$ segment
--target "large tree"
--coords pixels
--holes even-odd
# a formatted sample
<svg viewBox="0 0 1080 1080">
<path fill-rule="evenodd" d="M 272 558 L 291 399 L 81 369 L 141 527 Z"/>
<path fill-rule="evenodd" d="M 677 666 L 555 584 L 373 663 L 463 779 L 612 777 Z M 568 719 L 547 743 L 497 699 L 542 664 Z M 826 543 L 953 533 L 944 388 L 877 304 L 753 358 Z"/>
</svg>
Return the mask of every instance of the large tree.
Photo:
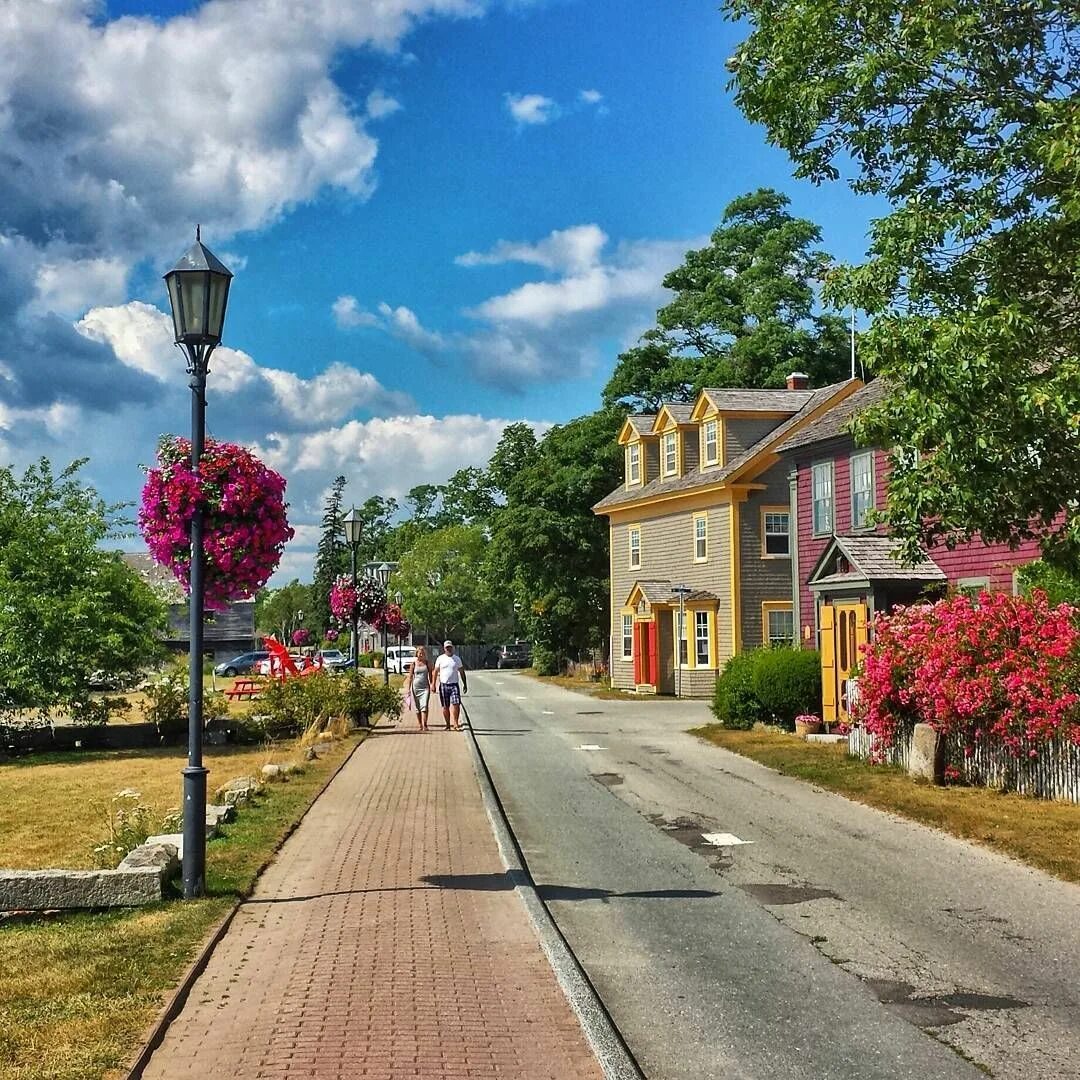
<svg viewBox="0 0 1080 1080">
<path fill-rule="evenodd" d="M 166 627 L 165 605 L 148 584 L 121 560 L 119 553 L 99 548 L 123 524 L 117 515 L 121 508 L 106 505 L 93 489 L 78 481 L 79 462 L 56 475 L 44 458 L 20 477 L 7 468 L 0 468 L 0 653 L 0 719 L 21 711 L 43 718 L 54 710 L 61 710 L 77 721 L 104 720 L 107 710 L 90 693 L 91 676 L 97 672 L 109 677 L 130 676 L 161 653 L 155 636 Z"/>
<path fill-rule="evenodd" d="M 622 354 L 604 391 L 604 402 L 655 410 L 662 400 L 691 400 L 703 386 L 782 387 L 789 372 L 803 370 L 817 386 L 844 378 L 848 365 L 844 319 L 820 310 L 817 292 L 833 260 L 820 248 L 821 230 L 814 222 L 791 215 L 787 196 L 767 188 L 734 199 L 706 247 L 688 252 L 682 265 L 665 276 L 662 284 L 675 293 L 671 301 L 657 312 L 657 326 L 644 334 L 640 343 Z"/>
<path fill-rule="evenodd" d="M 292 631 L 306 627 L 316 632 L 319 628 L 314 625 L 317 621 L 314 609 L 314 585 L 304 585 L 295 579 L 286 585 L 278 588 L 261 590 L 256 598 L 255 611 L 256 628 L 260 633 L 273 634 L 288 645 Z"/>
<path fill-rule="evenodd" d="M 854 190 L 886 199 L 891 210 L 873 223 L 867 262 L 834 274 L 826 294 L 840 304 L 852 303 L 874 316 L 861 347 L 874 370 L 889 377 L 891 394 L 858 425 L 863 439 L 898 447 L 886 514 L 911 557 L 921 542 L 950 544 L 979 532 L 985 539 L 1015 543 L 1035 534 L 1043 539 L 1048 555 L 1075 563 L 1080 542 L 1080 330 L 1080 107 L 1080 18 L 1075 4 L 1054 0 L 927 0 L 921 4 L 882 0 L 853 5 L 836 0 L 727 0 L 728 14 L 749 21 L 753 30 L 729 62 L 739 104 L 795 162 L 798 175 L 820 183 L 848 173 Z"/>
<path fill-rule="evenodd" d="M 346 482 L 346 476 L 340 475 L 333 481 L 324 506 L 320 535 L 314 563 L 311 603 L 313 628 L 321 634 L 331 626 L 332 620 L 329 603 L 329 595 L 336 577 L 349 568 L 349 553 L 342 529 L 343 510 L 341 505 Z"/>
<path fill-rule="evenodd" d="M 534 644 L 534 659 L 540 669 L 550 674 L 567 658 L 606 643 L 608 590 L 608 530 L 606 520 L 595 516 L 590 508 L 619 483 L 622 460 L 616 437 L 624 415 L 619 409 L 605 409 L 553 428 L 539 444 L 526 465 L 507 481 L 506 504 L 493 515 L 486 561 L 488 577 L 508 590 L 519 608 L 519 617 Z"/>
</svg>

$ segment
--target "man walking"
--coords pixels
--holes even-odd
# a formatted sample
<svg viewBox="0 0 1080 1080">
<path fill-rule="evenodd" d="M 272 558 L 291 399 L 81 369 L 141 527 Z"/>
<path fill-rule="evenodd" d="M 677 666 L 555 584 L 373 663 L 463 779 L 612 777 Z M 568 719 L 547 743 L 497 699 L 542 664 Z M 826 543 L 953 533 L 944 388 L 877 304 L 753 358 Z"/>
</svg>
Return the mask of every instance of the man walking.
<svg viewBox="0 0 1080 1080">
<path fill-rule="evenodd" d="M 455 654 L 452 641 L 447 640 L 443 644 L 443 652 L 435 662 L 435 678 L 446 729 L 461 730 L 460 718 L 461 694 L 467 692 L 467 681 L 464 666 L 459 656 Z"/>
</svg>

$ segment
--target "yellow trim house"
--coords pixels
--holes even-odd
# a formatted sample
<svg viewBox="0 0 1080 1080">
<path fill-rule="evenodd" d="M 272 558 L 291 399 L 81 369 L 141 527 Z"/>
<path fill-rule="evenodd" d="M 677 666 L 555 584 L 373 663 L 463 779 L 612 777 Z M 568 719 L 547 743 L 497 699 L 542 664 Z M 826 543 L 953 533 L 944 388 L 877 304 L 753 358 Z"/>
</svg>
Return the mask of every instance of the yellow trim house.
<svg viewBox="0 0 1080 1080">
<path fill-rule="evenodd" d="M 612 685 L 644 693 L 675 693 L 677 668 L 682 695 L 710 696 L 717 672 L 734 652 L 793 636 L 790 549 L 785 549 L 784 525 L 789 509 L 788 469 L 775 450 L 780 442 L 854 392 L 862 383 L 853 380 L 812 391 L 796 372 L 784 390 L 704 389 L 692 403 L 664 403 L 655 415 L 628 416 L 619 436 L 626 460 L 625 482 L 594 506 L 594 512 L 607 517 L 610 525 Z"/>
</svg>

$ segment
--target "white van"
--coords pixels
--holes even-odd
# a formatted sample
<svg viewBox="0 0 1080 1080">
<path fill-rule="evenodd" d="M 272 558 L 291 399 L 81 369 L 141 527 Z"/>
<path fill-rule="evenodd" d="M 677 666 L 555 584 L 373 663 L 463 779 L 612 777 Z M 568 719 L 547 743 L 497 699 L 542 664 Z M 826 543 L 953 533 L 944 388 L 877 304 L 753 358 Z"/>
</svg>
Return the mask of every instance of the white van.
<svg viewBox="0 0 1080 1080">
<path fill-rule="evenodd" d="M 386 651 L 386 661 L 388 673 L 404 674 L 415 658 L 416 650 L 414 646 L 408 645 L 401 646 L 389 646 Z"/>
</svg>

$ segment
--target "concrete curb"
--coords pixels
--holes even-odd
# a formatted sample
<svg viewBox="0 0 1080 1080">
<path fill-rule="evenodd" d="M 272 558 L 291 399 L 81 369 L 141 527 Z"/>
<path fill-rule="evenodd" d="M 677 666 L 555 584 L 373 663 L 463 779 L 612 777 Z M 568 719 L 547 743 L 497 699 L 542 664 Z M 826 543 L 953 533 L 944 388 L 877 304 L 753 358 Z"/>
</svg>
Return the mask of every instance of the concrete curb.
<svg viewBox="0 0 1080 1080">
<path fill-rule="evenodd" d="M 645 1080 L 645 1076 L 639 1067 L 592 984 L 538 893 L 513 832 L 472 728 L 471 719 L 463 706 L 470 749 L 485 808 L 505 867 L 530 918 L 542 948 L 570 1005 L 577 1017 L 607 1080 Z"/>
<path fill-rule="evenodd" d="M 219 922 L 183 975 L 181 980 L 150 1029 L 134 1061 L 124 1076 L 124 1080 L 140 1080 L 153 1055 L 160 1046 L 172 1022 L 182 1010 L 196 981 L 205 969 L 217 945 L 221 941 L 238 911 L 247 902 L 247 897 L 237 900 Z M 257 872 L 256 881 L 267 868 L 330 785 L 344 768 L 366 739 L 360 739 L 322 785 L 300 817 L 288 828 Z"/>
</svg>

